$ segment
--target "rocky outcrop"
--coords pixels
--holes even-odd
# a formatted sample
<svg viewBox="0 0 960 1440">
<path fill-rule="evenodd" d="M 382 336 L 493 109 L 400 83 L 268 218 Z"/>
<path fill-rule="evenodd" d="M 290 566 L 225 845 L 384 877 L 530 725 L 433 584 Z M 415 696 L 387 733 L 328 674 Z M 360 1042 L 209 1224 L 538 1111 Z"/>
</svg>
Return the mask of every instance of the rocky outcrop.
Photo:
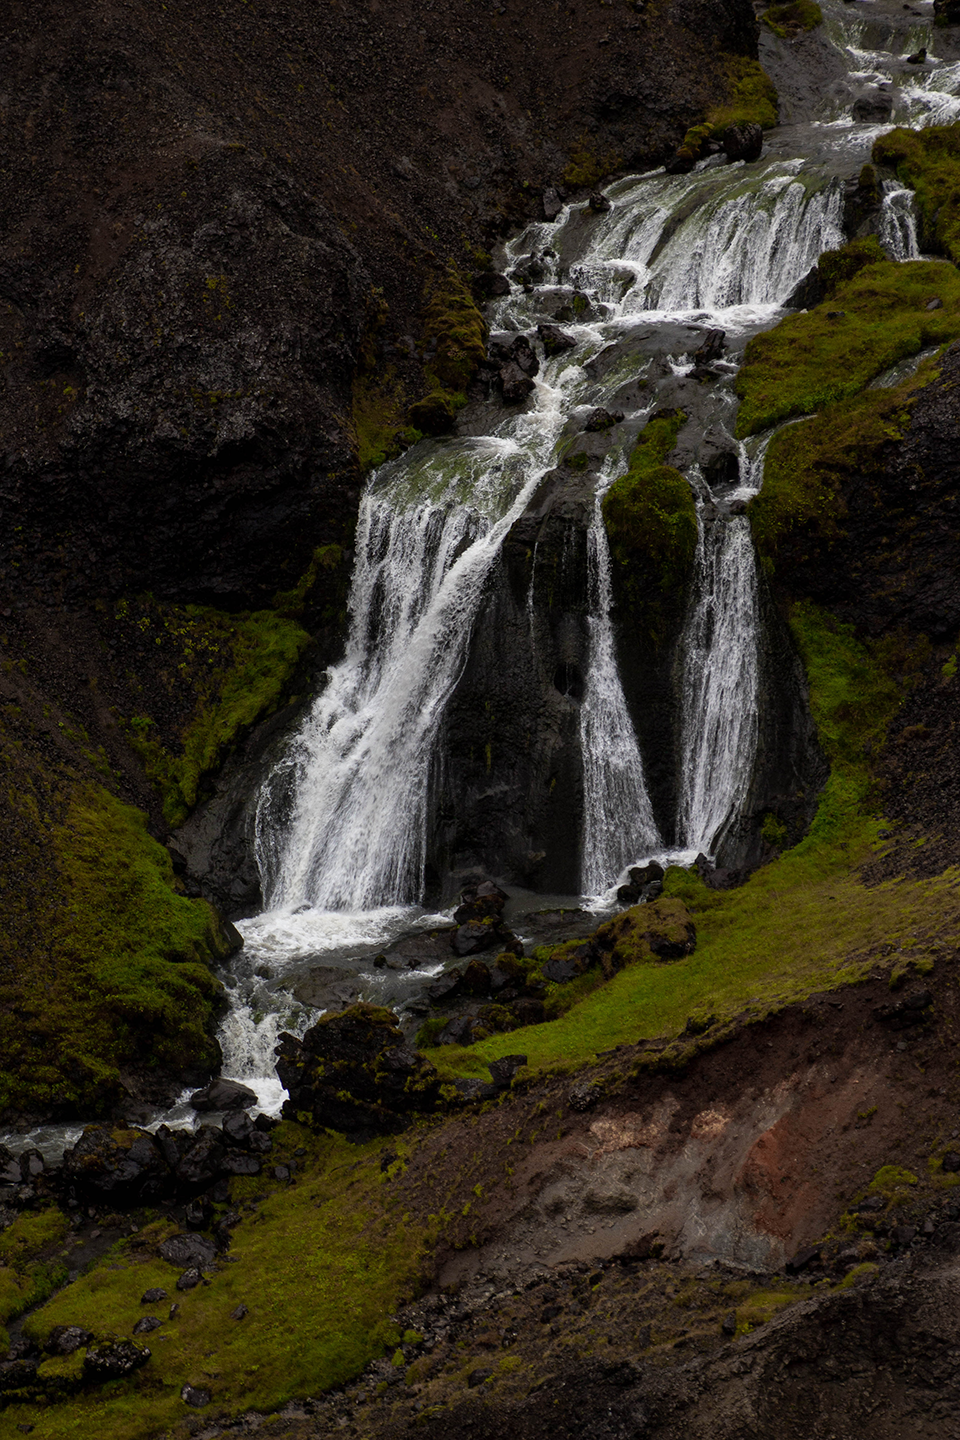
<svg viewBox="0 0 960 1440">
<path fill-rule="evenodd" d="M 388 1134 L 404 1129 L 414 1112 L 429 1110 L 437 1104 L 440 1083 L 434 1066 L 404 1041 L 394 1012 L 361 1003 L 339 1014 L 324 1017 L 299 1040 L 290 1034 L 281 1035 L 278 1050 L 277 1075 L 290 1096 L 284 1103 L 284 1115 L 290 1118 L 307 1117 L 315 1125 L 343 1131 L 353 1136 Z"/>
</svg>

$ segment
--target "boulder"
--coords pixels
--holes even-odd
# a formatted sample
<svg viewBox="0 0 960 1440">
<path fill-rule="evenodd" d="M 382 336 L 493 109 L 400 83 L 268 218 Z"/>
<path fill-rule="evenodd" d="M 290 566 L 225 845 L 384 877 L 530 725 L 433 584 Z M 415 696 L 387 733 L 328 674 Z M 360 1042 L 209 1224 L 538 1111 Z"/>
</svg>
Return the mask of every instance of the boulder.
<svg viewBox="0 0 960 1440">
<path fill-rule="evenodd" d="M 452 945 L 455 952 L 461 958 L 477 954 L 495 947 L 503 948 L 504 935 L 510 936 L 510 932 L 489 918 L 487 921 L 473 920 L 459 926 L 452 939 Z"/>
<path fill-rule="evenodd" d="M 475 283 L 482 297 L 486 299 L 498 298 L 509 294 L 511 288 L 510 283 L 506 276 L 500 272 L 490 270 L 479 274 L 476 278 Z"/>
<path fill-rule="evenodd" d="M 501 1057 L 488 1064 L 493 1083 L 498 1090 L 508 1088 L 516 1072 L 527 1064 L 527 1056 L 522 1054 L 517 1054 Z"/>
<path fill-rule="evenodd" d="M 907 57 L 906 63 L 913 65 L 921 65 L 925 63 L 927 58 L 927 51 L 925 47 L 921 48 Z"/>
<path fill-rule="evenodd" d="M 78 1326 L 60 1325 L 51 1330 L 44 1347 L 48 1354 L 55 1356 L 66 1356 L 89 1344 L 93 1337 L 92 1333 Z"/>
<path fill-rule="evenodd" d="M 624 412 L 620 411 L 611 412 L 601 407 L 591 412 L 584 426 L 585 431 L 593 433 L 601 432 L 611 428 L 624 420 Z"/>
<path fill-rule="evenodd" d="M 509 363 L 501 367 L 500 374 L 503 400 L 505 404 L 518 404 L 525 400 L 535 387 L 534 381 L 530 378 L 514 363 Z"/>
<path fill-rule="evenodd" d="M 721 358 L 725 347 L 725 331 L 718 328 L 712 328 L 705 331 L 700 345 L 694 353 L 694 361 L 696 365 L 705 365 L 713 362 Z"/>
<path fill-rule="evenodd" d="M 222 1132 L 211 1126 L 203 1126 L 192 1138 L 191 1142 L 179 1159 L 174 1173 L 179 1188 L 187 1191 L 205 1188 L 214 1182 L 220 1173 L 225 1154 L 225 1149 L 222 1140 Z"/>
<path fill-rule="evenodd" d="M 257 1096 L 255 1092 L 237 1081 L 219 1077 L 202 1089 L 195 1092 L 190 1097 L 189 1102 L 194 1109 L 201 1112 L 245 1109 L 257 1102 Z"/>
<path fill-rule="evenodd" d="M 221 1130 L 224 1141 L 229 1145 L 257 1154 L 266 1154 L 272 1147 L 272 1141 L 269 1136 L 260 1130 L 246 1112 L 233 1112 L 224 1118 Z"/>
<path fill-rule="evenodd" d="M 122 1204 L 142 1203 L 159 1197 L 171 1184 L 170 1169 L 159 1146 L 149 1133 L 138 1128 L 120 1128 L 102 1124 L 86 1126 L 75 1146 L 64 1154 L 63 1169 L 65 1185 L 79 1198 Z"/>
<path fill-rule="evenodd" d="M 891 93 L 877 90 L 856 100 L 852 108 L 852 113 L 854 120 L 864 123 L 881 123 L 890 119 L 893 107 L 893 98 Z"/>
<path fill-rule="evenodd" d="M 458 968 L 454 968 L 438 977 L 427 989 L 427 996 L 432 1004 L 440 1004 L 455 998 L 461 993 L 461 987 L 463 979 L 463 971 Z"/>
<path fill-rule="evenodd" d="M 611 203 L 607 197 L 600 191 L 594 191 L 589 195 L 588 203 L 590 210 L 595 213 L 606 213 L 610 211 L 611 207 Z"/>
<path fill-rule="evenodd" d="M 537 325 L 537 332 L 542 344 L 546 355 L 550 357 L 569 350 L 575 348 L 577 342 L 574 338 L 555 325 L 543 323 Z"/>
<path fill-rule="evenodd" d="M 105 1343 L 87 1351 L 83 1361 L 84 1378 L 98 1384 L 127 1376 L 147 1363 L 151 1355 L 150 1350 L 126 1340 Z"/>
<path fill-rule="evenodd" d="M 439 1098 L 440 1083 L 434 1065 L 404 1042 L 397 1018 L 391 1011 L 361 1003 L 341 1013 L 323 1018 L 300 1039 L 288 1034 L 281 1035 L 277 1052 L 277 1074 L 289 1095 L 282 1112 L 289 1118 L 308 1116 L 314 1124 L 358 1135 L 393 1133 L 403 1128 L 413 1112 L 433 1109 Z"/>
<path fill-rule="evenodd" d="M 763 146 L 763 132 L 761 126 L 753 121 L 729 126 L 719 138 L 720 147 L 731 161 L 741 160 L 747 162 L 751 162 L 760 158 Z"/>
<path fill-rule="evenodd" d="M 543 194 L 542 200 L 544 219 L 549 222 L 555 221 L 563 208 L 563 201 L 555 188 L 546 188 Z"/>
<path fill-rule="evenodd" d="M 193 1233 L 179 1233 L 163 1241 L 159 1248 L 159 1254 L 163 1260 L 178 1267 L 192 1267 L 201 1271 L 211 1268 L 216 1256 L 216 1249 L 211 1241 L 200 1235 Z"/>
<path fill-rule="evenodd" d="M 696 945 L 696 932 L 694 923 L 682 901 L 670 898 L 662 899 L 628 909 L 598 928 L 594 940 L 604 972 L 613 973 L 629 963 L 653 959 L 676 960 L 694 952 Z"/>
<path fill-rule="evenodd" d="M 478 885 L 465 888 L 460 895 L 460 904 L 454 912 L 454 920 L 457 925 L 461 925 L 472 919 L 482 920 L 490 916 L 500 916 L 509 897 L 491 881 L 485 881 Z"/>
</svg>

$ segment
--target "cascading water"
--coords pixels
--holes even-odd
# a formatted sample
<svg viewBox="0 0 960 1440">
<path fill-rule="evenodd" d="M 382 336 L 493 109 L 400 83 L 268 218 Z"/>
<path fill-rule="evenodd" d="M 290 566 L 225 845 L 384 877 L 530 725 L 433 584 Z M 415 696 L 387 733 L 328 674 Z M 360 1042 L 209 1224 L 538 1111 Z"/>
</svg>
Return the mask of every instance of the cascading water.
<svg viewBox="0 0 960 1440">
<path fill-rule="evenodd" d="M 584 812 L 581 884 L 585 895 L 602 895 L 629 860 L 663 847 L 646 788 L 643 763 L 621 684 L 612 619 L 612 591 L 609 547 L 600 503 L 612 475 L 596 495 L 593 520 L 587 534 L 587 558 L 590 599 L 589 633 L 590 659 L 580 718 L 580 733 L 583 758 Z"/>
<path fill-rule="evenodd" d="M 232 1008 L 220 1031 L 225 1073 L 254 1085 L 267 1110 L 281 1103 L 271 1053 L 280 1028 L 303 1029 L 323 1007 L 355 994 L 397 1005 L 426 972 L 375 969 L 376 952 L 402 929 L 438 919 L 421 913 L 428 778 L 444 708 L 465 664 L 472 631 L 504 537 L 565 441 L 579 434 L 592 406 L 626 410 L 620 453 L 659 405 L 696 402 L 701 429 L 734 430 L 736 361 L 749 337 L 777 321 L 784 301 L 823 250 L 841 243 L 842 176 L 855 179 L 875 137 L 894 124 L 930 125 L 960 118 L 960 66 L 936 59 L 937 31 L 884 5 L 852 11 L 839 0 L 823 0 L 826 36 L 845 65 L 849 82 L 826 92 L 797 122 L 769 134 L 764 159 L 748 165 L 711 158 L 691 174 L 630 177 L 608 187 L 609 214 L 573 205 L 552 225 L 535 225 L 506 248 L 507 271 L 535 251 L 538 269 L 493 308 L 492 327 L 527 333 L 540 321 L 561 322 L 576 347 L 543 363 L 534 394 L 521 412 L 491 407 L 487 435 L 423 443 L 373 477 L 360 512 L 347 647 L 286 755 L 266 783 L 258 807 L 258 852 L 268 910 L 239 924 L 247 942 L 227 979 Z M 618 674 L 611 604 L 610 560 L 599 502 L 614 470 L 603 471 L 587 536 L 589 664 L 579 716 L 584 782 L 582 890 L 600 897 L 628 864 L 662 852 L 665 840 L 688 851 L 709 850 L 736 813 L 750 776 L 759 713 L 757 580 L 748 522 L 734 502 L 757 492 L 766 443 L 741 456 L 738 481 L 705 481 L 690 454 L 682 463 L 693 484 L 699 515 L 698 550 L 684 635 L 677 834 L 660 835 L 644 781 L 644 766 Z M 917 239 L 910 193 L 891 181 L 884 188 L 879 238 L 896 260 L 917 258 Z M 690 378 L 691 356 L 710 327 L 725 331 L 728 356 L 702 385 Z M 886 123 L 857 123 L 851 114 L 855 96 L 868 92 L 890 96 Z M 325 999 L 303 982 L 317 967 L 338 966 Z M 927 63 L 909 66 L 905 56 L 925 46 Z M 535 586 L 530 582 L 528 639 L 533 636 Z M 165 1118 L 184 1124 L 190 1115 L 182 1109 Z"/>
</svg>

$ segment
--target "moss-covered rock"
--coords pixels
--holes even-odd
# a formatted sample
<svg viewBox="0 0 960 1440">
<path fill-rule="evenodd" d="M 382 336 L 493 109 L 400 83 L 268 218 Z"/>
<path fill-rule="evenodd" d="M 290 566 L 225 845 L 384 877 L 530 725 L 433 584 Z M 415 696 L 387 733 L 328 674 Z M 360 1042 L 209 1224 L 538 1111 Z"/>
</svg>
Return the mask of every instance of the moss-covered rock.
<svg viewBox="0 0 960 1440">
<path fill-rule="evenodd" d="M 613 580 L 618 602 L 623 608 L 626 624 L 657 647 L 666 640 L 691 572 L 697 537 L 696 511 L 692 493 L 683 475 L 665 462 L 685 417 L 679 412 L 653 418 L 642 433 L 626 473 L 613 484 L 603 500 L 603 513 L 613 564 Z"/>
<path fill-rule="evenodd" d="M 915 190 L 921 222 L 921 244 L 924 249 L 945 254 L 953 261 L 960 262 L 960 124 L 934 126 L 920 131 L 899 127 L 878 138 L 873 147 L 873 158 L 876 164 L 892 168 L 900 179 Z"/>
<path fill-rule="evenodd" d="M 655 959 L 676 960 L 693 953 L 696 947 L 696 927 L 685 903 L 677 898 L 662 898 L 654 902 L 634 906 L 622 912 L 597 929 L 595 943 L 602 956 L 608 956 L 613 969 L 618 970 L 625 966 Z"/>
<path fill-rule="evenodd" d="M 290 1095 L 283 1108 L 287 1118 L 300 1118 L 319 1126 L 363 1136 L 395 1132 L 407 1125 L 412 1113 L 432 1109 L 439 1100 L 439 1080 L 434 1066 L 405 1043 L 395 1014 L 389 1010 L 361 1003 L 339 1013 L 324 1017 L 299 1040 L 289 1034 L 281 1037 L 277 1074 Z"/>
<path fill-rule="evenodd" d="M 823 22 L 823 12 L 815 0 L 790 0 L 790 3 L 776 4 L 765 11 L 760 18 L 779 38 L 791 38 L 815 28 Z"/>
</svg>

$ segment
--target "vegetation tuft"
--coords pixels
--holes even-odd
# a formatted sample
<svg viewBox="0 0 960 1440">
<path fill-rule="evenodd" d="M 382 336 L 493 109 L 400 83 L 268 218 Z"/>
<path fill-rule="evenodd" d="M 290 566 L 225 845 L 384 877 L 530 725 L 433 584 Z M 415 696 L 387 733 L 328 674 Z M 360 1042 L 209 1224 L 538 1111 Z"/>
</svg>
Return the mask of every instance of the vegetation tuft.
<svg viewBox="0 0 960 1440">
<path fill-rule="evenodd" d="M 815 0 L 790 0 L 790 3 L 777 4 L 764 11 L 761 18 L 773 33 L 782 38 L 792 38 L 802 33 L 811 31 L 823 22 L 823 12 Z"/>
</svg>

